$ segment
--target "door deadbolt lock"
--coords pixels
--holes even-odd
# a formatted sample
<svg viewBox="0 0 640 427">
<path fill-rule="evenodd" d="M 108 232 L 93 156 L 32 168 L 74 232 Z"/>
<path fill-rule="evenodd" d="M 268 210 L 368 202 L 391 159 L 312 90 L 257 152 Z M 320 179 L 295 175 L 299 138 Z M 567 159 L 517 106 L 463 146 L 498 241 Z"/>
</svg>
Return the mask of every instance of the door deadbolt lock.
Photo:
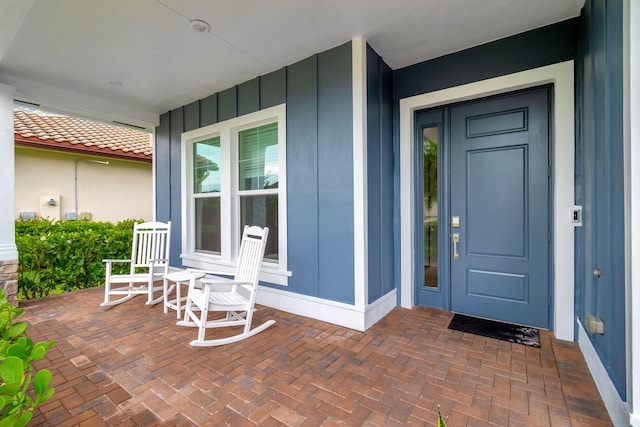
<svg viewBox="0 0 640 427">
<path fill-rule="evenodd" d="M 598 278 L 602 277 L 601 276 L 601 270 L 598 268 L 597 268 L 593 271 L 593 275 Z"/>
<path fill-rule="evenodd" d="M 455 259 L 459 259 L 459 255 L 457 249 L 457 244 L 459 243 L 460 237 L 458 233 L 454 233 L 453 235 L 452 233 L 453 251 L 453 258 Z"/>
</svg>

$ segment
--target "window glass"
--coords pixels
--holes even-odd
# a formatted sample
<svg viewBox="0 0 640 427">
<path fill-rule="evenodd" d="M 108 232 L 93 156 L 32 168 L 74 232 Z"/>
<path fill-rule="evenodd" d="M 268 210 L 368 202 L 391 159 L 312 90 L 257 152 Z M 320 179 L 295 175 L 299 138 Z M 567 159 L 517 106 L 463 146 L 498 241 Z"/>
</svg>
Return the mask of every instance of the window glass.
<svg viewBox="0 0 640 427">
<path fill-rule="evenodd" d="M 239 132 L 239 156 L 238 160 L 239 168 L 239 191 L 248 190 L 271 189 L 278 189 L 278 123 L 270 124 L 246 130 Z"/>
<path fill-rule="evenodd" d="M 423 129 L 423 210 L 424 216 L 423 220 L 424 232 L 424 286 L 434 288 L 438 288 L 438 173 L 437 169 L 438 161 L 438 143 L 439 127 L 429 127 Z"/>
<path fill-rule="evenodd" d="M 271 260 L 276 261 L 279 259 L 278 242 L 278 194 L 264 195 L 242 196 L 240 198 L 241 205 L 240 207 L 241 223 L 240 230 L 243 230 L 245 225 L 256 225 L 269 228 L 269 233 L 264 257 L 266 261 Z"/>
<path fill-rule="evenodd" d="M 194 193 L 201 193 L 220 192 L 220 137 L 216 137 L 194 143 L 193 152 L 193 171 Z"/>
<path fill-rule="evenodd" d="M 291 273 L 287 271 L 286 206 L 286 135 L 281 131 L 285 128 L 286 108 L 283 104 L 185 132 L 181 136 L 181 150 L 185 167 L 181 182 L 182 210 L 186 224 L 182 242 L 183 252 L 181 256 L 184 267 L 194 267 L 223 272 L 233 272 L 242 236 L 244 225 L 269 227 L 269 234 L 261 271 L 261 280 L 286 286 Z"/>
<path fill-rule="evenodd" d="M 195 198 L 195 250 L 210 252 L 217 254 L 221 254 L 220 197 L 208 197 L 204 198 Z"/>
</svg>

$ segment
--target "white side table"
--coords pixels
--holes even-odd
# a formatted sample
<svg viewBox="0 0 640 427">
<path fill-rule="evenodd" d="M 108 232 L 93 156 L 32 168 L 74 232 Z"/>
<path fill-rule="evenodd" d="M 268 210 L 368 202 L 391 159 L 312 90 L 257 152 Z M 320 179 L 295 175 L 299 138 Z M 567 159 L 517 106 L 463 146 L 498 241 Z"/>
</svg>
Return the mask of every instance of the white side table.
<svg viewBox="0 0 640 427">
<path fill-rule="evenodd" d="M 181 285 L 185 285 L 188 287 L 192 274 L 196 274 L 196 279 L 204 277 L 206 273 L 196 273 L 184 270 L 181 270 L 173 272 L 164 275 L 163 280 L 164 309 L 164 313 L 167 313 L 169 308 L 177 311 L 177 319 L 181 319 L 181 304 L 186 301 L 187 296 L 181 296 Z M 175 286 L 176 292 L 176 298 L 169 301 L 169 295 Z M 173 282 L 172 286 L 169 286 L 169 282 Z"/>
</svg>

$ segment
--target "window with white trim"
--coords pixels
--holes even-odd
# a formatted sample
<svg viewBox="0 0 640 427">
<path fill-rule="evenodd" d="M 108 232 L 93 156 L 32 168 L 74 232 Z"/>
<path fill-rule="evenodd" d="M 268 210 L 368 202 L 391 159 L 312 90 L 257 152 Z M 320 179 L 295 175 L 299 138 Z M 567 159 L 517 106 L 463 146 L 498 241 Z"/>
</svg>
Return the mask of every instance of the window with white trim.
<svg viewBox="0 0 640 427">
<path fill-rule="evenodd" d="M 263 281 L 285 285 L 291 273 L 287 271 L 286 230 L 286 109 L 284 104 L 184 133 L 182 137 L 182 257 L 184 266 L 232 273 L 234 269 L 242 232 L 244 225 L 269 226 L 269 235 L 261 275 Z"/>
</svg>

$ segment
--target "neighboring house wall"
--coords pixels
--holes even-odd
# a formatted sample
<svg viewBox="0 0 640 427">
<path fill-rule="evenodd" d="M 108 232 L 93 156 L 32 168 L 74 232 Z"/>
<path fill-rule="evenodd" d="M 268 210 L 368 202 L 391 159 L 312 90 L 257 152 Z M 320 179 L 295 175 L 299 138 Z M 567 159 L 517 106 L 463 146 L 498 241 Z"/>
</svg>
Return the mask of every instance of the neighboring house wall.
<svg viewBox="0 0 640 427">
<path fill-rule="evenodd" d="M 43 215 L 64 219 L 67 212 L 75 212 L 76 166 L 77 161 L 77 205 L 79 213 L 90 212 L 92 221 L 118 221 L 126 219 L 134 219 L 153 220 L 153 198 L 152 163 L 121 160 L 111 157 L 87 156 L 71 153 L 21 147 L 16 146 L 15 151 L 15 215 L 17 219 L 22 211 L 33 211 L 39 216 Z M 55 207 L 41 206 L 41 197 L 45 194 L 60 195 L 60 205 Z M 91 162 L 87 160 L 109 161 L 108 165 Z"/>
<path fill-rule="evenodd" d="M 624 131 L 623 98 L 623 1 L 587 0 L 582 12 L 579 50 L 577 63 L 576 100 L 577 122 L 576 163 L 576 204 L 583 205 L 584 226 L 576 230 L 576 309 L 579 319 L 578 330 L 579 340 L 585 352 L 600 360 L 621 400 L 627 399 L 627 367 L 625 291 L 624 153 L 623 136 Z M 604 323 L 604 334 L 589 333 L 586 320 L 593 316 Z M 602 394 L 606 401 L 616 395 L 610 388 Z M 600 272 L 599 278 L 593 274 L 597 268 Z"/>
</svg>

